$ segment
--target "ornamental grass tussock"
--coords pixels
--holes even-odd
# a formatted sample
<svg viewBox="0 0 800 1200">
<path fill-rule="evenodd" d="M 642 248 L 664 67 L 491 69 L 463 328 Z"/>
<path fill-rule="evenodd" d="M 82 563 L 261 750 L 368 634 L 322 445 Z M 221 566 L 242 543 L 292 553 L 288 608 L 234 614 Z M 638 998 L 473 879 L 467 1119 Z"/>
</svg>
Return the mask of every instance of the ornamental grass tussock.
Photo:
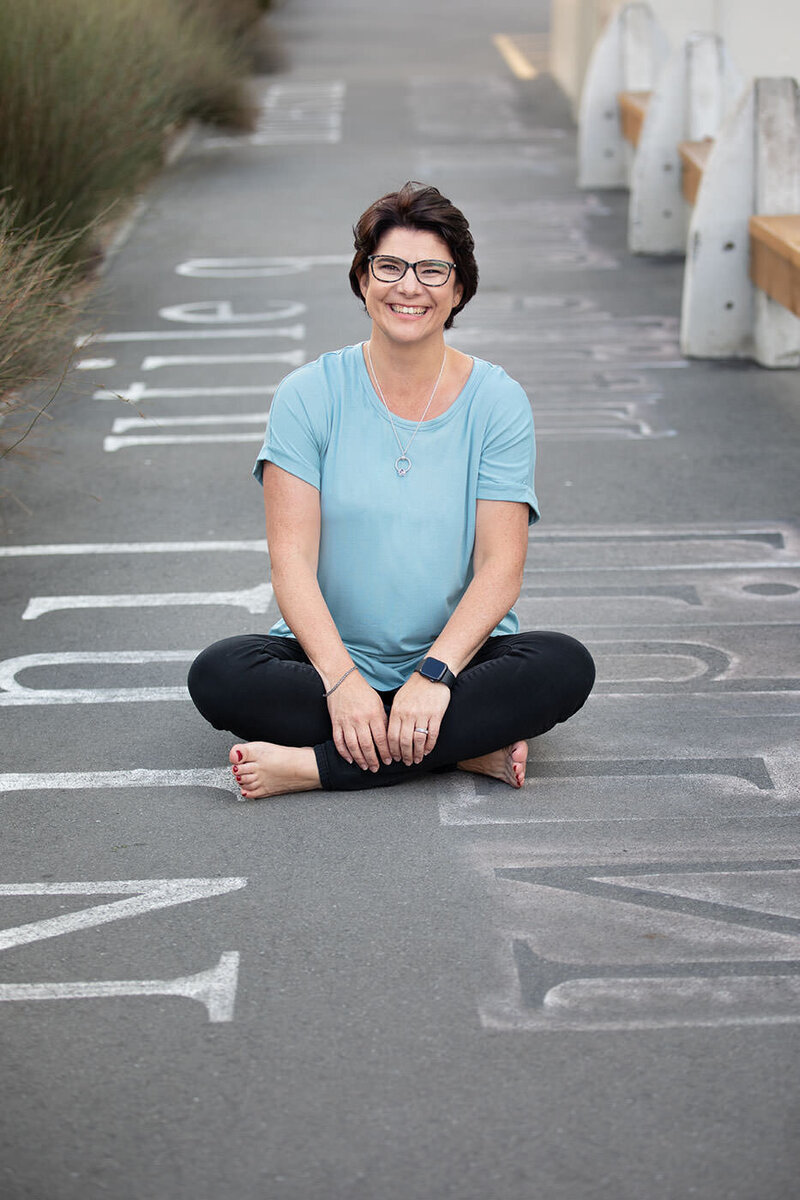
<svg viewBox="0 0 800 1200">
<path fill-rule="evenodd" d="M 71 283 L 97 261 L 100 221 L 114 216 L 163 162 L 166 132 L 191 118 L 244 130 L 252 127 L 257 113 L 248 89 L 247 34 L 266 4 L 259 0 L 0 0 L 0 267 L 3 279 L 0 297 L 0 397 L 13 405 L 13 392 L 54 367 L 53 348 L 62 344 L 62 330 L 69 320 Z"/>
</svg>

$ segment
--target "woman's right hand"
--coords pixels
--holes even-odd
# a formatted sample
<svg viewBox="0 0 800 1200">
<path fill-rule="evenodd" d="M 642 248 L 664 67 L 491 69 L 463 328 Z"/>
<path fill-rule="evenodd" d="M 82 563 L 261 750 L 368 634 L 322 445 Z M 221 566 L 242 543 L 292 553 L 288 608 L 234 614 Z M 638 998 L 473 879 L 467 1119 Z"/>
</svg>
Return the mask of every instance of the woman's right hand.
<svg viewBox="0 0 800 1200">
<path fill-rule="evenodd" d="M 388 718 L 380 694 L 372 688 L 358 671 L 354 672 L 341 683 L 327 700 L 333 731 L 333 740 L 340 755 L 349 763 L 355 762 L 362 770 L 378 771 L 381 759 L 388 766 L 393 760 L 388 748 L 387 733 Z"/>
</svg>

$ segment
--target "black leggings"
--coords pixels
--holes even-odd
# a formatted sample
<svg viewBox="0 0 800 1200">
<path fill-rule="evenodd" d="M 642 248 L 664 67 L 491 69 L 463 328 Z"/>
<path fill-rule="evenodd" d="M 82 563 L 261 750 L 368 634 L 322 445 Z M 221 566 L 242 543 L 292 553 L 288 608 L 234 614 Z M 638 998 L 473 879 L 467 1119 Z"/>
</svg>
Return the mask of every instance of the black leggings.
<svg viewBox="0 0 800 1200">
<path fill-rule="evenodd" d="M 187 687 L 198 710 L 214 728 L 227 730 L 244 741 L 262 740 L 286 746 L 314 747 L 322 788 L 329 790 L 352 790 L 391 785 L 455 765 L 460 760 L 477 757 L 523 739 L 539 736 L 580 710 L 592 689 L 595 673 L 593 660 L 583 645 L 568 635 L 554 632 L 529 632 L 490 637 L 457 677 L 435 748 L 417 765 L 381 764 L 375 773 L 346 762 L 336 750 L 322 680 L 296 639 L 257 634 L 229 637 L 210 646 L 199 655 L 190 668 Z M 395 692 L 381 692 L 388 713 Z"/>
</svg>

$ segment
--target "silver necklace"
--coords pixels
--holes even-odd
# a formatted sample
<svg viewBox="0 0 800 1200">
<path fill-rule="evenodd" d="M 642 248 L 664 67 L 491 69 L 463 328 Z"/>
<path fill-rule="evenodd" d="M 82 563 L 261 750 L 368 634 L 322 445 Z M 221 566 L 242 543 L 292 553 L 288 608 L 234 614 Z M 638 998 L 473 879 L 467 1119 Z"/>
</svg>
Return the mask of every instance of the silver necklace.
<svg viewBox="0 0 800 1200">
<path fill-rule="evenodd" d="M 393 416 L 382 391 L 372 360 L 368 341 L 364 346 L 371 374 L 376 386 L 377 390 L 386 410 L 400 453 L 394 464 L 398 476 L 402 477 L 406 475 L 413 464 L 408 456 L 408 452 L 430 408 L 442 377 L 446 361 L 447 351 L 446 346 L 440 370 L 429 399 L 423 412 L 407 443 L 403 446 L 394 422 Z"/>
</svg>

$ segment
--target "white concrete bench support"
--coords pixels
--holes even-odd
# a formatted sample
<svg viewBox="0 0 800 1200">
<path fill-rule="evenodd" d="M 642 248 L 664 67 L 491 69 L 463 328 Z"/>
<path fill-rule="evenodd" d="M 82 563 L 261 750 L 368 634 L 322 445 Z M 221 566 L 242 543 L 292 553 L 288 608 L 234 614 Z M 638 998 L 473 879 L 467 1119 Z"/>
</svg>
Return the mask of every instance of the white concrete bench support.
<svg viewBox="0 0 800 1200">
<path fill-rule="evenodd" d="M 748 222 L 751 215 L 775 215 L 800 212 L 800 96 L 796 80 L 767 78 L 754 81 L 721 129 L 705 168 L 690 222 L 681 316 L 681 348 L 688 356 L 713 358 L 750 357 L 767 367 L 790 367 L 800 365 L 800 319 L 754 287 L 749 278 L 749 243 Z"/>
<path fill-rule="evenodd" d="M 650 91 L 669 52 L 668 39 L 646 3 L 628 3 L 613 15 L 593 51 L 584 83 L 579 113 L 578 152 L 578 185 L 584 187 L 628 187 L 633 151 L 621 135 L 617 97 L 621 91 Z"/>
<path fill-rule="evenodd" d="M 665 64 L 650 99 L 632 167 L 628 238 L 629 249 L 634 252 L 652 254 L 685 253 L 690 215 L 690 209 L 682 193 L 682 171 L 678 145 L 681 141 L 697 141 L 715 137 L 726 114 L 733 108 L 743 89 L 743 82 L 721 39 L 712 34 L 697 33 L 690 36 Z"/>
</svg>

